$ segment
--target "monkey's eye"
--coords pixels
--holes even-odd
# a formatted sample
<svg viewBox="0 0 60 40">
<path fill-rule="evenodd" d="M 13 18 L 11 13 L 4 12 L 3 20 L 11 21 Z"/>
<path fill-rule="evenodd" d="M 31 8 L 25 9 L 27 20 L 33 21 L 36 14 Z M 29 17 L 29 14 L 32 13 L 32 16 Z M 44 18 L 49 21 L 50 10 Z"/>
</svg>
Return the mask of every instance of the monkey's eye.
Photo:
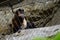
<svg viewBox="0 0 60 40">
<path fill-rule="evenodd" d="M 25 14 L 24 13 L 23 9 L 22 11 L 20 11 L 21 14 Z"/>
</svg>

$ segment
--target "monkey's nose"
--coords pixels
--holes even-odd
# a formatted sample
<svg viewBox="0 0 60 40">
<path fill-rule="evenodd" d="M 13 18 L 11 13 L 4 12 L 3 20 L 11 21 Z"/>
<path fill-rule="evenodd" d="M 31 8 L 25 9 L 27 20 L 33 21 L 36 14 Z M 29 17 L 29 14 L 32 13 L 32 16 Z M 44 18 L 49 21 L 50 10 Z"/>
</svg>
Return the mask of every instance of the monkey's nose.
<svg viewBox="0 0 60 40">
<path fill-rule="evenodd" d="M 19 15 L 20 18 L 24 19 L 26 17 L 23 15 Z"/>
</svg>

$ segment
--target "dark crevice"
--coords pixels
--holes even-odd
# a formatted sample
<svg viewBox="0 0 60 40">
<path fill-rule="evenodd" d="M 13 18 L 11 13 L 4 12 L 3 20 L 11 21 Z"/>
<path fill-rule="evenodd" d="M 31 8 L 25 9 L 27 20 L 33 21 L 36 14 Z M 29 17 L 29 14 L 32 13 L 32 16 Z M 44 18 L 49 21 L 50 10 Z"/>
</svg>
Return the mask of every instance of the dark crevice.
<svg viewBox="0 0 60 40">
<path fill-rule="evenodd" d="M 11 3 L 11 5 L 15 5 L 24 1 L 25 0 L 1 0 L 0 3 L 0 7 L 5 6 L 9 6 L 9 3 Z"/>
</svg>

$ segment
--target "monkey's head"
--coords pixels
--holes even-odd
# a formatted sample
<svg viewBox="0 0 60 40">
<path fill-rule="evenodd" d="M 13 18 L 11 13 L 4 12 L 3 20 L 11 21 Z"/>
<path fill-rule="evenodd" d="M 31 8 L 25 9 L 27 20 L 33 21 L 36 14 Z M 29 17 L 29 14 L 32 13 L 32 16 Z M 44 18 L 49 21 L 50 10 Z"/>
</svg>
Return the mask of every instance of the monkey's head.
<svg viewBox="0 0 60 40">
<path fill-rule="evenodd" d="M 24 10 L 23 9 L 19 9 L 17 10 L 16 10 L 15 14 L 19 16 L 21 16 L 21 14 L 24 14 Z"/>
<path fill-rule="evenodd" d="M 16 15 L 21 18 L 24 19 L 24 10 L 23 9 L 19 9 L 15 12 L 15 16 Z"/>
</svg>

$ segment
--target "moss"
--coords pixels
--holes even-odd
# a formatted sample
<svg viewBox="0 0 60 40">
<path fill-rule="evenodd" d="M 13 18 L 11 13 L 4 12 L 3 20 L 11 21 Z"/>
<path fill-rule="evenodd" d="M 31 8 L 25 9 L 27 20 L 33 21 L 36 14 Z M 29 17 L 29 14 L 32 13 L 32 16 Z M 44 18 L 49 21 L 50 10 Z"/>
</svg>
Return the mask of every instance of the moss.
<svg viewBox="0 0 60 40">
<path fill-rule="evenodd" d="M 53 39 L 54 40 L 60 40 L 60 33 L 59 31 Z"/>
</svg>

